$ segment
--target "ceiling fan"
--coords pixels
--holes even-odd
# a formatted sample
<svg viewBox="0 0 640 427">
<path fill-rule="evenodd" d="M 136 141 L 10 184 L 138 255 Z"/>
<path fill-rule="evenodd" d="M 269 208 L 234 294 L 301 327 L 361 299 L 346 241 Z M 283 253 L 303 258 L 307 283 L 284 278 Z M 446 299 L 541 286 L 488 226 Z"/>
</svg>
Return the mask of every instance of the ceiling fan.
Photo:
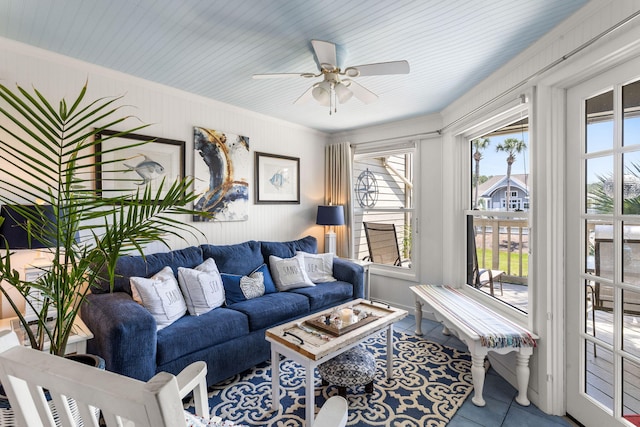
<svg viewBox="0 0 640 427">
<path fill-rule="evenodd" d="M 409 74 L 409 65 L 406 60 L 351 66 L 342 70 L 337 66 L 336 44 L 319 40 L 311 40 L 318 65 L 319 73 L 287 73 L 253 74 L 254 79 L 284 78 L 295 77 L 312 78 L 323 77 L 322 81 L 316 82 L 293 103 L 297 104 L 304 103 L 313 98 L 323 106 L 328 106 L 330 114 L 337 111 L 337 102 L 344 103 L 354 96 L 364 103 L 368 104 L 377 100 L 378 96 L 352 79 L 362 76 L 401 74 Z"/>
</svg>

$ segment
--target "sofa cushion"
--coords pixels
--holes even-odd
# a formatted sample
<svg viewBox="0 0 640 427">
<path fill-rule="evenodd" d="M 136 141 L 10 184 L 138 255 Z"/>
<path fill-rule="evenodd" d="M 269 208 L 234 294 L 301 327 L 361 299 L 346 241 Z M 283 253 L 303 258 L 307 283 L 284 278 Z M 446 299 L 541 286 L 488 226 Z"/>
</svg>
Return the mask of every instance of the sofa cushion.
<svg viewBox="0 0 640 427">
<path fill-rule="evenodd" d="M 332 253 L 314 254 L 299 251 L 295 254 L 304 258 L 305 270 L 310 280 L 314 283 L 322 283 L 336 281 L 332 274 L 333 270 L 333 260 L 334 256 Z"/>
<path fill-rule="evenodd" d="M 248 317 L 250 330 L 253 331 L 273 326 L 310 313 L 309 299 L 305 296 L 288 292 L 282 292 L 278 293 L 266 294 L 264 296 L 240 302 L 228 307 L 243 313 Z"/>
<path fill-rule="evenodd" d="M 315 237 L 311 236 L 307 236 L 298 240 L 283 242 L 274 242 L 264 241 L 260 242 L 262 255 L 265 261 L 268 261 L 271 254 L 281 258 L 289 258 L 294 257 L 297 251 L 312 253 L 317 253 L 317 241 Z"/>
<path fill-rule="evenodd" d="M 314 311 L 351 300 L 353 299 L 353 285 L 349 283 L 340 281 L 334 281 L 336 282 L 320 283 L 313 287 L 301 288 L 295 289 L 289 292 L 303 295 L 308 298 L 310 306 L 310 310 Z"/>
<path fill-rule="evenodd" d="M 314 286 L 313 282 L 308 278 L 305 269 L 303 256 L 295 256 L 291 258 L 283 259 L 271 254 L 269 258 L 270 268 L 272 272 L 275 284 L 278 290 L 282 292 L 301 287 Z"/>
<path fill-rule="evenodd" d="M 198 247 L 192 247 L 186 248 L 163 253 L 159 253 L 143 256 L 125 255 L 118 258 L 115 269 L 114 292 L 126 292 L 131 296 L 130 277 L 150 277 L 157 273 L 165 267 L 170 266 L 177 277 L 177 267 L 192 268 L 200 264 L 204 261 L 202 254 L 202 250 Z M 92 289 L 92 293 L 110 293 L 110 286 L 107 273 L 105 268 L 99 274 L 100 280 L 96 280 L 95 285 Z"/>
<path fill-rule="evenodd" d="M 158 330 L 165 328 L 184 315 L 187 311 L 187 307 L 175 276 L 171 268 L 167 266 L 159 272 L 150 278 L 134 277 L 130 278 L 133 295 L 133 299 L 147 309 L 156 320 Z"/>
<path fill-rule="evenodd" d="M 200 246 L 202 249 L 204 258 L 213 258 L 218 268 L 221 273 L 233 274 L 242 276 L 248 275 L 265 262 L 260 249 L 260 243 L 256 241 L 248 241 L 242 243 L 230 245 L 215 245 L 205 244 Z"/>
<path fill-rule="evenodd" d="M 188 311 L 192 315 L 201 315 L 215 308 L 222 306 L 225 302 L 225 292 L 220 274 L 212 258 L 208 258 L 201 264 L 193 269 L 182 267 L 178 267 L 178 281 L 184 296 Z"/>
<path fill-rule="evenodd" d="M 185 316 L 175 322 L 168 328 L 158 331 L 157 338 L 157 365 L 161 365 L 182 356 L 249 334 L 249 325 L 247 316 L 240 312 L 222 307 L 210 311 L 200 316 Z"/>
</svg>

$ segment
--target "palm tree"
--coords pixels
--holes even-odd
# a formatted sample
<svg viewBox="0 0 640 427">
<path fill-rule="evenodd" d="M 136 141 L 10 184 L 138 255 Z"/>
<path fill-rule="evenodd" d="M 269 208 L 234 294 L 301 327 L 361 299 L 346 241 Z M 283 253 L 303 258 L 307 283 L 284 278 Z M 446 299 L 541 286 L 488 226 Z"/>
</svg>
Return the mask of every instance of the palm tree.
<svg viewBox="0 0 640 427">
<path fill-rule="evenodd" d="M 473 158 L 475 162 L 475 192 L 473 209 L 477 209 L 478 205 L 478 198 L 479 176 L 479 169 L 480 161 L 483 157 L 481 151 L 485 150 L 490 144 L 490 140 L 487 138 L 476 138 L 471 141 L 472 145 L 474 149 Z"/>
<path fill-rule="evenodd" d="M 507 174 L 506 209 L 508 211 L 510 207 L 511 186 L 510 182 L 511 170 L 512 165 L 516 159 L 516 153 L 520 153 L 527 148 L 526 144 L 523 140 L 519 140 L 515 138 L 507 138 L 500 144 L 496 146 L 496 152 L 504 152 L 508 153 L 507 160 Z"/>
<path fill-rule="evenodd" d="M 189 207 L 198 196 L 192 191 L 193 179 L 188 177 L 171 182 L 163 180 L 157 191 L 121 177 L 122 170 L 102 173 L 101 182 L 118 182 L 121 188 L 127 184 L 132 192 L 115 192 L 108 189 L 98 193 L 93 170 L 125 161 L 125 151 L 152 141 L 135 142 L 124 146 L 109 145 L 110 139 L 123 137 L 147 126 L 143 125 L 111 135 L 99 137 L 104 129 L 124 126 L 128 117 L 120 114 L 119 98 L 103 98 L 85 101 L 86 84 L 72 103 L 61 100 L 57 108 L 35 89 L 33 94 L 18 86 L 15 92 L 0 84 L 0 158 L 5 166 L 11 165 L 24 173 L 14 175 L 0 174 L 0 204 L 12 206 L 19 216 L 27 219 L 22 228 L 38 242 L 56 242 L 50 250 L 51 264 L 35 282 L 27 282 L 11 264 L 11 251 L 5 239 L 0 236 L 0 277 L 16 289 L 20 295 L 14 296 L 0 285 L 0 291 L 18 316 L 33 348 L 42 349 L 46 341 L 50 341 L 50 353 L 63 355 L 77 315 L 85 297 L 98 279 L 109 280 L 113 287 L 116 262 L 122 254 L 137 250 L 142 253 L 143 247 L 149 243 L 158 241 L 168 246 L 168 237 L 173 236 L 184 239 L 202 234 L 184 219 L 184 215 L 200 214 Z M 32 327 L 18 307 L 19 298 L 25 298 L 37 315 L 37 324 Z M 52 208 L 53 218 L 45 217 L 43 207 L 35 213 L 22 206 L 30 200 L 42 200 Z M 27 299 L 33 289 L 42 292 L 40 309 Z M 49 306 L 56 312 L 55 321 L 48 322 Z M 43 224 L 30 228 L 29 224 Z"/>
</svg>

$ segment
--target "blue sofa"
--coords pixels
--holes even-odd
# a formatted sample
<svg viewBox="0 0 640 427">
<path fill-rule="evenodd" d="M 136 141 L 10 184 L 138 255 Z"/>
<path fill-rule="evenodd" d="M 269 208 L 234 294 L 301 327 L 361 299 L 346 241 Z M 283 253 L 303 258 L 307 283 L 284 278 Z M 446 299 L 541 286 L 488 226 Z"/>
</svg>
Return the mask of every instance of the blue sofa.
<svg viewBox="0 0 640 427">
<path fill-rule="evenodd" d="M 259 297 L 216 308 L 200 316 L 186 315 L 165 328 L 157 330 L 156 321 L 148 311 L 132 299 L 129 277 L 151 277 L 166 266 L 171 266 L 177 276 L 177 267 L 193 268 L 209 258 L 214 259 L 221 274 L 247 275 L 263 264 L 269 265 L 269 255 L 275 255 L 281 258 L 290 258 L 298 251 L 317 253 L 317 243 L 314 237 L 308 236 L 299 240 L 287 242 L 249 241 L 232 245 L 204 245 L 144 256 L 123 256 L 117 261 L 115 285 L 111 291 L 108 283 L 98 283 L 81 308 L 81 317 L 95 337 L 87 343 L 87 352 L 103 357 L 108 370 L 145 381 L 160 371 L 176 374 L 192 362 L 203 359 L 208 365 L 207 384 L 214 384 L 250 368 L 270 358 L 270 344 L 264 339 L 266 329 L 364 296 L 364 274 L 361 266 L 339 258 L 334 259 L 333 276 L 338 280 L 283 292 L 268 293 Z"/>
</svg>

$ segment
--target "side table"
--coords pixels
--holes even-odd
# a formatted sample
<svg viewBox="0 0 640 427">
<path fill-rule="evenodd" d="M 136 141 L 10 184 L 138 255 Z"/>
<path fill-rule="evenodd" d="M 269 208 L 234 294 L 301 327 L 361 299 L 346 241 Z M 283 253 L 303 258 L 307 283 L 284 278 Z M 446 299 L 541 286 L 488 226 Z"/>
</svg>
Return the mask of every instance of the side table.
<svg viewBox="0 0 640 427">
<path fill-rule="evenodd" d="M 65 354 L 86 353 L 86 343 L 88 340 L 93 338 L 93 334 L 80 318 L 81 317 L 76 316 L 73 327 L 72 333 L 69 337 L 65 351 Z M 0 319 L 0 330 L 10 329 L 15 330 L 21 340 L 25 336 L 19 332 L 22 326 L 19 322 L 17 317 L 12 317 L 10 318 Z M 49 344 L 48 342 L 43 346 L 43 351 L 49 351 Z M 28 346 L 28 339 L 26 344 Z"/>
</svg>

